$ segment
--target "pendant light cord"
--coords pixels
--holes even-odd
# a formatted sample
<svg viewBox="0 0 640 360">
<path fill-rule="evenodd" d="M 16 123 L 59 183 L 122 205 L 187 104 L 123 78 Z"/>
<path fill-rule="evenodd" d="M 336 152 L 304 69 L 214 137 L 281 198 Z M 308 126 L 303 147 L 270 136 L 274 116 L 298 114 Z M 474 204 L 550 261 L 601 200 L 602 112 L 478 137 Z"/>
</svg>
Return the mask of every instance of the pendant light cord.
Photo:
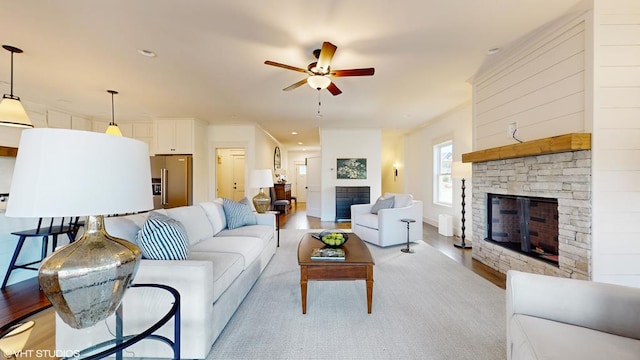
<svg viewBox="0 0 640 360">
<path fill-rule="evenodd" d="M 14 58 L 14 53 L 15 52 L 11 51 L 11 70 L 10 87 L 10 95 L 12 99 L 13 97 L 13 76 Z"/>
<path fill-rule="evenodd" d="M 110 124 L 109 125 L 117 126 L 116 122 L 115 124 L 114 106 L 114 94 L 118 94 L 118 92 L 114 90 L 106 90 L 111 94 L 112 106 L 112 120 Z"/>
</svg>

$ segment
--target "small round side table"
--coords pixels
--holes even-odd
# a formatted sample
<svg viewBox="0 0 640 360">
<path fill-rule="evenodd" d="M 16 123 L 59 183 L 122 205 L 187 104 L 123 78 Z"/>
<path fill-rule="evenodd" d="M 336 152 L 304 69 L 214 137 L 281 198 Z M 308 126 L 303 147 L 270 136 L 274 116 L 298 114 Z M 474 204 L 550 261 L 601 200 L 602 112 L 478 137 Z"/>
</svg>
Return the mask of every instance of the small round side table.
<svg viewBox="0 0 640 360">
<path fill-rule="evenodd" d="M 410 224 L 416 221 L 413 219 L 401 219 L 401 221 L 407 224 L 407 243 L 406 248 L 401 249 L 402 252 L 407 253 L 413 253 L 416 252 L 412 249 L 410 249 L 409 234 L 410 228 Z"/>
</svg>

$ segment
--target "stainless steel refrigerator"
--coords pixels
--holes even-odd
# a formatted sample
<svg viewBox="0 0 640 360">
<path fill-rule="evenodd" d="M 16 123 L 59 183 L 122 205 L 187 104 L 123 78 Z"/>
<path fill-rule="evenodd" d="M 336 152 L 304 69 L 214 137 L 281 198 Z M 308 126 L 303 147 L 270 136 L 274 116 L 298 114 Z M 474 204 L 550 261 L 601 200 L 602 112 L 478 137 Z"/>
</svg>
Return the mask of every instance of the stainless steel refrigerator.
<svg viewBox="0 0 640 360">
<path fill-rule="evenodd" d="M 152 187 L 155 209 L 179 207 L 180 206 L 192 205 L 192 155 L 158 155 L 156 156 L 151 156 Z"/>
</svg>

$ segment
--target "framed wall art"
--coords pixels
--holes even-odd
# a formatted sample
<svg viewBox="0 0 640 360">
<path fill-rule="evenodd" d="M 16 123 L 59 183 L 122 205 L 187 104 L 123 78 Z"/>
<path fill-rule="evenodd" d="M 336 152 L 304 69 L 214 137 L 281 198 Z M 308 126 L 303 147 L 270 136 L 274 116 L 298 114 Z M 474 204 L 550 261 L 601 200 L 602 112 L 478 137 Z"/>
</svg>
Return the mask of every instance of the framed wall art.
<svg viewBox="0 0 640 360">
<path fill-rule="evenodd" d="M 274 171 L 281 169 L 281 155 L 280 148 L 277 146 L 276 145 L 274 152 Z"/>
<path fill-rule="evenodd" d="M 337 179 L 367 179 L 367 158 L 338 158 L 337 161 Z"/>
</svg>

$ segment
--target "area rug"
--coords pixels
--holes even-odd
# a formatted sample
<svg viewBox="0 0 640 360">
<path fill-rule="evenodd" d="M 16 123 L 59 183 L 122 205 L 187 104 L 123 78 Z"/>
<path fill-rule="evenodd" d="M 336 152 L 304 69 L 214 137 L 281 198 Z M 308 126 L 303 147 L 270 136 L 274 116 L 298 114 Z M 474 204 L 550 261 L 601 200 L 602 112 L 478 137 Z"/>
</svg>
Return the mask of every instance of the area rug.
<svg viewBox="0 0 640 360">
<path fill-rule="evenodd" d="M 308 285 L 307 314 L 302 315 L 297 256 L 297 243 L 307 230 L 282 229 L 280 235 L 280 246 L 266 269 L 213 346 L 208 359 L 452 359 L 494 360 L 506 359 L 505 320 L 505 291 L 452 260 L 424 242 L 411 245 L 416 253 L 408 254 L 400 252 L 401 246 L 382 248 L 367 244 L 375 260 L 372 314 L 367 313 L 365 281 L 310 281 Z"/>
</svg>

